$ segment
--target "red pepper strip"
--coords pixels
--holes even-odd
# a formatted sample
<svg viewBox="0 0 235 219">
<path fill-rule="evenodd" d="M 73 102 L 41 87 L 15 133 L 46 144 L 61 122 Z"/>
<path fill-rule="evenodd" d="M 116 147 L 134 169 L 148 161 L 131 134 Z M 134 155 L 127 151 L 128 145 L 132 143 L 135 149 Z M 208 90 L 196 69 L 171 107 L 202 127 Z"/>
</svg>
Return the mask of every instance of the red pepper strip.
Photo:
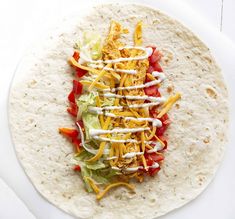
<svg viewBox="0 0 235 219">
<path fill-rule="evenodd" d="M 75 68 L 77 76 L 80 77 L 84 76 L 87 72 L 86 70 L 81 69 L 77 67 Z M 78 61 L 80 57 L 80 56 L 78 51 L 74 51 L 73 57 L 78 63 Z"/>
<path fill-rule="evenodd" d="M 151 96 L 157 97 L 161 97 L 161 95 L 158 90 L 157 86 L 154 85 L 146 88 L 144 88 L 144 90 L 146 95 Z"/>
<path fill-rule="evenodd" d="M 80 95 L 82 92 L 83 85 L 78 81 L 77 80 L 73 80 L 73 91 L 75 95 Z"/>
<path fill-rule="evenodd" d="M 73 103 L 75 103 L 75 96 L 74 91 L 71 91 L 69 95 L 68 96 L 68 100 Z"/>
<path fill-rule="evenodd" d="M 85 69 L 76 68 L 76 73 L 78 78 L 79 76 L 79 78 L 85 75 L 88 71 L 84 70 Z"/>
<path fill-rule="evenodd" d="M 155 49 L 150 57 L 149 61 L 151 65 L 152 65 L 157 62 L 159 62 L 162 56 L 162 54 L 156 49 Z"/>
<path fill-rule="evenodd" d="M 74 138 L 73 140 L 72 138 L 72 143 L 73 143 L 75 148 L 77 152 L 80 151 L 80 147 L 81 141 L 80 139 Z"/>
<path fill-rule="evenodd" d="M 149 64 L 149 69 L 148 67 L 147 73 L 152 73 L 154 71 L 154 67 L 150 65 Z"/>
<path fill-rule="evenodd" d="M 164 156 L 160 154 L 154 153 L 148 154 L 148 153 L 144 155 L 147 161 L 151 162 L 152 160 L 153 163 L 156 162 L 158 163 L 159 162 L 163 160 L 164 160 Z M 148 162 L 147 163 L 149 166 Z"/>
<path fill-rule="evenodd" d="M 164 133 L 170 124 L 170 122 L 169 118 L 167 114 L 166 113 L 163 117 L 162 115 L 162 119 L 161 117 L 160 119 L 162 123 L 162 126 L 156 130 L 156 135 L 159 136 L 163 136 Z"/>
<path fill-rule="evenodd" d="M 158 87 L 155 85 L 152 86 L 144 88 L 145 94 L 149 96 L 160 97 L 161 97 L 159 90 L 158 92 Z M 148 77 L 147 75 L 146 78 L 145 83 L 152 81 L 148 78 Z"/>
<path fill-rule="evenodd" d="M 83 130 L 84 129 L 84 125 L 82 120 L 78 120 L 77 122 L 80 126 L 82 129 Z"/>
<path fill-rule="evenodd" d="M 146 159 L 146 162 L 148 166 L 152 166 L 156 161 L 157 163 L 163 160 L 164 158 L 164 156 L 159 154 L 153 153 L 149 154 L 146 154 L 144 155 Z M 156 167 L 158 168 L 149 168 L 147 172 L 150 176 L 152 176 L 156 174 L 160 169 L 160 167 Z"/>
<path fill-rule="evenodd" d="M 167 147 L 168 144 L 165 137 L 163 136 L 158 136 L 158 139 L 159 137 L 162 142 L 163 142 L 165 146 L 160 150 L 157 152 L 161 153 L 168 148 Z"/>
<path fill-rule="evenodd" d="M 73 138 L 77 138 L 78 134 L 78 131 L 76 129 L 66 128 L 59 128 L 59 132 L 64 135 L 73 139 Z"/>
<path fill-rule="evenodd" d="M 149 96 L 160 97 L 161 96 L 159 92 L 158 93 L 158 88 L 154 85 L 146 88 L 144 88 L 145 94 Z"/>
<path fill-rule="evenodd" d="M 65 136 L 70 138 L 73 144 L 74 144 L 74 148 L 75 148 L 77 152 L 81 150 L 80 149 L 81 140 L 77 138 L 78 136 L 78 131 L 76 129 L 66 128 L 59 128 L 59 132 Z"/>
<path fill-rule="evenodd" d="M 156 48 L 157 47 L 149 46 L 147 47 L 151 47 L 153 49 L 153 53 L 151 55 L 148 59 L 149 60 L 149 64 L 150 64 L 147 72 L 150 73 L 152 73 L 154 71 L 163 72 L 163 71 L 159 63 L 160 59 L 161 59 L 162 55 Z"/>
<path fill-rule="evenodd" d="M 75 104 L 75 95 L 80 95 L 82 91 L 82 87 L 83 87 L 81 83 L 79 81 L 73 80 L 73 89 L 68 96 L 68 100 L 72 103 Z M 73 106 L 71 107 L 75 109 L 77 107 Z"/>
<path fill-rule="evenodd" d="M 74 166 L 73 170 L 76 171 L 81 171 L 81 167 L 79 165 L 75 165 L 77 166 Z"/>
<path fill-rule="evenodd" d="M 74 51 L 73 57 L 77 62 L 79 60 L 80 56 L 78 51 Z"/>
<path fill-rule="evenodd" d="M 163 72 L 163 70 L 159 63 L 157 62 L 152 65 L 154 69 L 154 71 L 161 72 Z"/>
<path fill-rule="evenodd" d="M 70 107 L 67 108 L 67 111 L 71 116 L 76 117 L 78 112 L 78 108 L 77 105 L 71 102 L 70 103 Z"/>
<path fill-rule="evenodd" d="M 149 169 L 148 173 L 149 173 L 150 176 L 153 176 L 158 173 L 161 168 L 159 167 L 157 168 L 153 168 Z"/>
</svg>

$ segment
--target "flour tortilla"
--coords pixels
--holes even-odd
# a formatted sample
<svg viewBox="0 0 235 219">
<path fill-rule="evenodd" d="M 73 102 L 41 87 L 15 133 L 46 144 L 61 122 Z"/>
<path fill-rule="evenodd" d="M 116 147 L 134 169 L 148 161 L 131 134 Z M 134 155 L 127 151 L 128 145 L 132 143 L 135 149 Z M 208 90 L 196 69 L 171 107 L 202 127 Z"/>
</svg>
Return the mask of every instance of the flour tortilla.
<svg viewBox="0 0 235 219">
<path fill-rule="evenodd" d="M 76 17 L 69 16 L 50 37 L 40 45 L 40 49 L 36 51 L 36 49 L 27 55 L 18 70 L 17 75 L 25 74 L 14 82 L 11 90 L 9 111 L 11 130 L 18 157 L 25 171 L 38 191 L 49 201 L 70 214 L 82 218 L 116 218 L 120 219 L 129 218 L 153 218 L 167 213 L 186 204 L 200 194 L 212 179 L 223 156 L 228 120 L 228 113 L 227 92 L 221 72 L 209 50 L 193 33 L 178 22 L 158 11 L 144 6 L 111 4 L 96 7 L 91 14 L 81 21 Z M 169 115 L 173 122 L 167 132 L 169 139 L 166 157 L 161 170 L 156 177 L 146 179 L 142 184 L 136 184 L 136 194 L 131 193 L 123 187 L 113 190 L 102 200 L 98 203 L 95 199 L 95 195 L 86 192 L 80 176 L 72 170 L 72 148 L 71 143 L 58 133 L 58 127 L 73 127 L 74 123 L 66 112 L 67 100 L 67 95 L 72 85 L 72 70 L 65 61 L 72 53 L 72 47 L 83 31 L 88 30 L 95 31 L 106 36 L 111 19 L 117 21 L 130 30 L 130 34 L 122 39 L 130 44 L 134 27 L 139 20 L 144 22 L 143 37 L 144 45 L 156 45 L 164 54 L 162 65 L 168 77 L 161 89 L 163 95 L 170 96 L 167 91 L 178 92 L 182 93 L 182 98 L 171 110 Z"/>
</svg>

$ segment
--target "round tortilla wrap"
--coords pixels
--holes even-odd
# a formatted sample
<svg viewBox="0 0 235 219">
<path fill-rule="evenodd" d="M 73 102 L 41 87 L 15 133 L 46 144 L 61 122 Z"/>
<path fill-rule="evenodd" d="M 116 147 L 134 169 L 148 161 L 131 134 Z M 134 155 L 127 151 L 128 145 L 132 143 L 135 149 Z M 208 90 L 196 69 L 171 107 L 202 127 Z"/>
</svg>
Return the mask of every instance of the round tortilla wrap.
<svg viewBox="0 0 235 219">
<path fill-rule="evenodd" d="M 111 4 L 96 7 L 91 14 L 81 21 L 76 17 L 68 17 L 50 37 L 40 45 L 40 49 L 31 51 L 24 59 L 16 75 L 21 75 L 19 81 L 16 77 L 11 90 L 9 112 L 12 136 L 14 141 L 18 157 L 27 174 L 36 188 L 47 200 L 72 215 L 83 218 L 153 218 L 164 214 L 185 204 L 193 199 L 201 193 L 212 179 L 222 158 L 226 137 L 228 117 L 227 91 L 219 68 L 211 55 L 209 50 L 193 33 L 178 22 L 158 11 L 147 7 L 136 5 L 115 5 Z M 157 45 L 164 55 L 161 64 L 167 76 L 161 89 L 164 96 L 168 96 L 176 91 L 182 93 L 182 98 L 168 113 L 173 122 L 167 131 L 168 143 L 168 149 L 165 155 L 166 157 L 161 170 L 156 177 L 148 178 L 142 183 L 136 183 L 136 193 L 131 193 L 123 187 L 110 191 L 108 195 L 98 203 L 94 195 L 86 192 L 79 174 L 73 171 L 71 162 L 73 151 L 71 143 L 58 133 L 58 127 L 73 127 L 74 123 L 66 111 L 67 101 L 67 95 L 71 89 L 73 76 L 71 67 L 67 63 L 67 58 L 71 56 L 74 43 L 85 30 L 96 31 L 106 37 L 111 19 L 117 21 L 130 30 L 130 35 L 122 37 L 129 45 L 133 40 L 133 31 L 137 22 L 141 19 L 144 23 L 143 34 L 143 45 Z"/>
</svg>

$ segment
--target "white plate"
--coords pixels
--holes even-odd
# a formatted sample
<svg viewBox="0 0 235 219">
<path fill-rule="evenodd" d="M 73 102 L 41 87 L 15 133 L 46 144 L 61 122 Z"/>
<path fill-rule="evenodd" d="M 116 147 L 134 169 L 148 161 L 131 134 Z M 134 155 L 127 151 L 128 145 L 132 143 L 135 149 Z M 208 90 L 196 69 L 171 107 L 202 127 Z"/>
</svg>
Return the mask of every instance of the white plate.
<svg viewBox="0 0 235 219">
<path fill-rule="evenodd" d="M 20 166 L 15 156 L 13 146 L 10 139 L 10 135 L 7 120 L 7 91 L 10 85 L 10 81 L 13 75 L 12 67 L 13 68 L 15 59 L 9 60 L 0 57 L 5 63 L 2 68 L 0 77 L 1 111 L 0 137 L 1 141 L 0 150 L 0 174 L 16 192 L 19 196 L 28 206 L 38 219 L 68 219 L 72 217 L 64 213 L 46 201 L 37 193 Z M 235 154 L 234 139 L 231 132 L 230 141 L 227 147 L 225 158 L 223 163 L 217 174 L 215 179 L 210 185 L 207 190 L 194 201 L 179 210 L 174 211 L 161 219 L 180 219 L 185 218 L 196 219 L 200 218 L 227 219 L 232 219 L 235 215 L 235 210 L 232 200 L 235 194 L 234 185 L 235 187 L 235 160 L 232 155 Z M 235 130 L 234 116 L 235 98 L 235 90 L 234 86 L 235 78 L 235 46 L 224 36 L 212 27 L 208 25 L 206 21 L 197 16 L 195 12 L 185 4 L 180 1 L 170 0 L 166 1 L 157 0 L 153 1 L 129 1 L 148 4 L 148 5 L 162 10 L 184 23 L 200 37 L 211 49 L 218 62 L 222 68 L 229 89 L 231 108 L 231 130 Z M 40 4 L 36 4 L 31 13 L 43 14 L 44 18 L 37 23 L 31 26 L 30 32 L 26 31 L 25 33 L 18 36 L 24 38 L 23 42 L 35 38 L 36 34 L 46 31 L 45 21 L 49 21 L 46 24 L 53 22 L 58 18 L 67 14 L 77 12 L 79 16 L 96 1 L 82 1 L 72 0 L 68 1 L 64 0 L 59 1 L 51 0 Z M 29 9 L 23 7 L 19 8 L 25 12 Z M 9 212 L 13 209 L 9 207 Z M 50 11 L 54 13 L 45 13 Z"/>
</svg>

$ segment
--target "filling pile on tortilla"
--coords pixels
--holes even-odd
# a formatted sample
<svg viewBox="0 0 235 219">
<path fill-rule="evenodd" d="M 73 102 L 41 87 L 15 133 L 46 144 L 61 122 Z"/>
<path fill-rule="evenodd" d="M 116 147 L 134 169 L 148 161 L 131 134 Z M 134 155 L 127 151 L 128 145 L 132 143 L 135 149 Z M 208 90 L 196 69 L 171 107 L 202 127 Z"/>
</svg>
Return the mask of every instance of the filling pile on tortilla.
<svg viewBox="0 0 235 219">
<path fill-rule="evenodd" d="M 163 54 L 154 46 L 142 47 L 142 21 L 137 23 L 134 33 L 134 45 L 123 44 L 120 38 L 122 34 L 127 34 L 128 30 L 123 28 L 118 22 L 112 21 L 108 35 L 102 45 L 100 36 L 93 33 L 84 33 L 83 38 L 75 45 L 76 49 L 69 62 L 75 68 L 75 78 L 73 81 L 73 90 L 68 94 L 68 99 L 70 106 L 67 110 L 75 120 L 78 129 L 60 128 L 59 132 L 70 138 L 75 147 L 76 153 L 75 157 L 76 163 L 74 170 L 81 171 L 81 175 L 85 183 L 87 191 L 97 193 L 97 199 L 101 199 L 110 188 L 118 186 L 125 186 L 132 190 L 134 186 L 127 183 L 132 179 L 136 179 L 141 183 L 144 179 L 144 175 L 154 176 L 160 169 L 161 162 L 165 159 L 163 153 L 167 147 L 167 142 L 164 136 L 164 133 L 170 123 L 167 113 L 172 106 L 180 97 L 179 93 L 171 96 L 167 99 L 161 95 L 159 90 L 160 84 L 166 77 L 159 62 Z M 99 188 L 106 185 L 104 192 Z"/>
</svg>

